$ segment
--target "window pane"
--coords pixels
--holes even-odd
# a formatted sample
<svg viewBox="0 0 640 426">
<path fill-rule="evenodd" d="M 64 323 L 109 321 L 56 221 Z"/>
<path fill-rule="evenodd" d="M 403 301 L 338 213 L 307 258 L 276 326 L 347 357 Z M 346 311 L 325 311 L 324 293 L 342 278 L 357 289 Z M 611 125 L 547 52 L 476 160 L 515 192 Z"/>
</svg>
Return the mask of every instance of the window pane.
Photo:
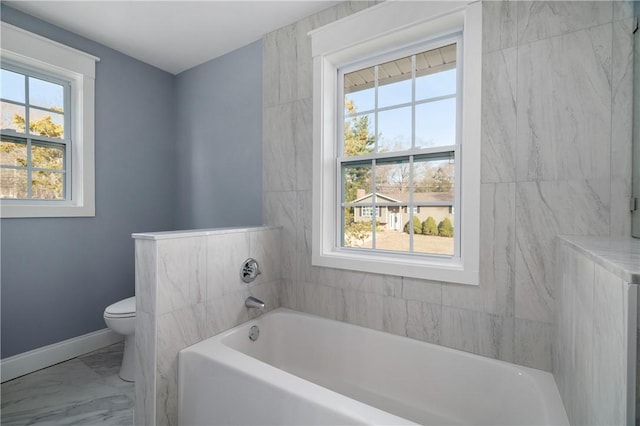
<svg viewBox="0 0 640 426">
<path fill-rule="evenodd" d="M 12 104 L 4 102 L 0 102 L 0 108 L 1 112 L 2 122 L 1 126 L 2 130 L 13 130 L 19 133 L 25 133 L 25 107 Z"/>
<path fill-rule="evenodd" d="M 410 164 L 407 158 L 402 159 L 397 159 L 381 161 L 377 161 L 375 170 L 376 180 L 376 192 L 377 198 L 376 203 L 393 202 L 407 202 L 409 198 L 410 168 Z M 383 195 L 390 198 L 382 198 Z"/>
<path fill-rule="evenodd" d="M 342 191 L 343 202 L 353 202 L 357 200 L 364 202 L 372 202 L 362 197 L 368 196 L 371 197 L 371 165 L 342 165 L 342 180 L 343 184 Z"/>
<path fill-rule="evenodd" d="M 422 206 L 415 222 L 420 222 L 420 232 L 415 232 L 418 228 L 414 228 L 414 252 L 423 253 L 447 255 L 454 255 L 454 231 L 453 227 L 454 219 L 453 209 L 448 206 L 427 207 Z"/>
<path fill-rule="evenodd" d="M 443 96 L 452 95 L 456 93 L 456 68 L 449 70 L 425 75 L 416 78 L 416 101 L 428 99 Z"/>
<path fill-rule="evenodd" d="M 0 164 L 4 165 L 22 167 L 27 167 L 27 148 L 26 143 L 16 141 L 3 137 L 0 143 Z"/>
<path fill-rule="evenodd" d="M 455 161 L 453 152 L 433 156 L 416 157 L 414 160 L 414 203 L 427 202 L 443 202 L 452 203 L 454 200 L 455 178 Z"/>
<path fill-rule="evenodd" d="M 32 77 L 29 77 L 29 104 L 62 112 L 64 105 L 64 89 L 61 85 L 49 82 Z"/>
<path fill-rule="evenodd" d="M 400 207 L 390 207 L 388 213 L 386 216 L 386 223 L 381 223 L 380 231 L 376 233 L 376 249 L 408 252 L 410 249 L 410 235 L 402 229 L 407 228 L 408 219 L 408 215 L 402 213 Z"/>
<path fill-rule="evenodd" d="M 379 112 L 378 117 L 379 121 L 378 126 L 379 135 L 378 152 L 389 152 L 406 150 L 411 148 L 412 127 L 411 123 L 412 119 L 411 107 L 406 107 L 402 108 Z"/>
<path fill-rule="evenodd" d="M 64 116 L 61 114 L 30 108 L 30 132 L 33 134 L 55 138 L 64 138 Z"/>
<path fill-rule="evenodd" d="M 375 109 L 375 71 L 373 66 L 365 69 L 346 74 L 344 76 L 345 110 L 345 115 L 350 113 L 367 111 Z"/>
<path fill-rule="evenodd" d="M 25 103 L 25 76 L 2 68 L 0 76 L 0 97 L 4 99 L 11 100 L 16 102 Z"/>
<path fill-rule="evenodd" d="M 416 106 L 416 121 L 415 125 L 416 139 L 416 147 L 423 148 L 429 147 L 454 145 L 456 142 L 456 99 L 452 98 L 439 101 L 422 104 Z"/>
<path fill-rule="evenodd" d="M 23 169 L 22 170 L 16 169 L 10 169 L 0 168 L 0 198 L 17 199 L 23 199 L 27 198 L 27 171 Z"/>
<path fill-rule="evenodd" d="M 368 114 L 345 119 L 344 130 L 344 156 L 357 156 L 367 154 L 374 151 L 375 147 L 375 135 L 374 114 Z"/>
<path fill-rule="evenodd" d="M 379 65 L 378 70 L 378 108 L 402 104 L 411 102 L 412 98 L 412 84 L 411 57 L 406 57 Z"/>
<path fill-rule="evenodd" d="M 344 239 L 343 246 L 347 247 L 372 248 L 373 222 L 372 217 L 362 217 L 360 213 L 361 211 L 361 207 L 356 207 L 344 208 L 342 220 L 344 225 Z"/>
<path fill-rule="evenodd" d="M 32 167 L 36 168 L 53 169 L 63 170 L 64 164 L 64 147 L 32 145 Z"/>
<path fill-rule="evenodd" d="M 64 174 L 56 172 L 32 172 L 32 198 L 37 199 L 64 199 Z"/>
</svg>

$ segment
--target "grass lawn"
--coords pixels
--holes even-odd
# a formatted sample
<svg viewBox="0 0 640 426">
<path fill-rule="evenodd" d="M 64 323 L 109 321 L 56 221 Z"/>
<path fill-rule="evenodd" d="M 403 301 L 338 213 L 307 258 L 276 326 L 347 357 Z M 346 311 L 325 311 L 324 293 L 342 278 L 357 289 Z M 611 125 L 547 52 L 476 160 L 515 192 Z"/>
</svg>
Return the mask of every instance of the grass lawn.
<svg viewBox="0 0 640 426">
<path fill-rule="evenodd" d="M 454 251 L 454 238 L 441 237 L 437 236 L 430 236 L 418 234 L 414 234 L 414 252 L 438 254 L 453 255 Z M 399 231 L 378 231 L 376 234 L 376 248 L 381 249 L 405 251 L 409 251 L 409 234 Z M 371 238 L 369 238 L 362 244 L 357 244 L 358 247 L 371 248 Z"/>
</svg>

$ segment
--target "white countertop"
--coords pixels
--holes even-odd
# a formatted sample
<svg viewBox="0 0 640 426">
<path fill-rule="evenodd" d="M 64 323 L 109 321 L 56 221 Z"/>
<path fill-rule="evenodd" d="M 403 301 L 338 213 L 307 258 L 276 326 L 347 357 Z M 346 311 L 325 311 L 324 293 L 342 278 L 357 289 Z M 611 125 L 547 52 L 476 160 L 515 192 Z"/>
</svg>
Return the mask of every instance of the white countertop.
<svg viewBox="0 0 640 426">
<path fill-rule="evenodd" d="M 640 284 L 640 239 L 628 237 L 608 237 L 586 236 L 560 236 L 559 238 L 591 258 L 600 265 L 629 283 Z"/>
<path fill-rule="evenodd" d="M 225 234 L 243 232 L 255 232 L 281 228 L 278 226 L 258 226 L 256 227 L 233 227 L 219 228 L 199 229 L 168 231 L 144 233 L 136 233 L 132 234 L 132 238 L 137 239 L 156 240 L 182 238 L 197 237 L 203 236 Z"/>
</svg>

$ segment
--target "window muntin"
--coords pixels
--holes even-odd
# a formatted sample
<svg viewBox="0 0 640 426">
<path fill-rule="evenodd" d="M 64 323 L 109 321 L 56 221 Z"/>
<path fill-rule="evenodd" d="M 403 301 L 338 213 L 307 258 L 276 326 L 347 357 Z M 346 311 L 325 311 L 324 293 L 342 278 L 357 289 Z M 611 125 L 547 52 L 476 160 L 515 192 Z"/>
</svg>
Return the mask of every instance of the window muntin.
<svg viewBox="0 0 640 426">
<path fill-rule="evenodd" d="M 16 66 L 3 62 L 1 72 L 0 103 L 1 112 L 0 171 L 0 198 L 4 200 L 31 200 L 64 201 L 69 199 L 71 179 L 68 167 L 71 150 L 70 129 L 70 83 L 39 71 Z"/>
<path fill-rule="evenodd" d="M 458 170 L 457 162 L 459 125 L 458 103 L 459 83 L 457 68 L 460 37 L 457 35 L 435 46 L 418 47 L 408 54 L 406 50 L 392 58 L 374 65 L 345 67 L 339 70 L 339 92 L 343 94 L 344 112 L 339 122 L 343 124 L 340 130 L 338 168 L 341 183 L 339 209 L 341 227 L 337 240 L 341 249 L 380 252 L 390 251 L 416 255 L 459 256 L 459 238 L 454 231 L 458 227 L 453 211 L 459 199 Z M 365 209 L 375 215 L 354 214 Z"/>
</svg>

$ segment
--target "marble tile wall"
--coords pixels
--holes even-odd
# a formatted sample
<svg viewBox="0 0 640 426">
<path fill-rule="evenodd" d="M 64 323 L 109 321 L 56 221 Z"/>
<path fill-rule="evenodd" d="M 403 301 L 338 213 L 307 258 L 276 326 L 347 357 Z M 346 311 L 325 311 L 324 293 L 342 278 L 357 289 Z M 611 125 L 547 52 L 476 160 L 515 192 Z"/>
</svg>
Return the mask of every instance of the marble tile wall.
<svg viewBox="0 0 640 426">
<path fill-rule="evenodd" d="M 629 369 L 635 367 L 636 360 L 628 357 L 629 346 L 635 348 L 636 342 L 630 339 L 637 329 L 636 318 L 630 320 L 629 313 L 637 310 L 637 285 L 631 284 L 610 268 L 605 267 L 564 239 L 558 239 L 556 244 L 558 289 L 556 304 L 556 326 L 554 331 L 553 372 L 571 424 L 632 424 L 628 420 L 627 393 L 635 384 L 635 375 Z M 635 251 L 640 255 L 640 240 Z"/>
<path fill-rule="evenodd" d="M 136 339 L 136 392 L 135 425 L 177 425 L 178 386 L 177 382 L 178 352 L 184 348 L 244 322 L 258 315 L 258 311 L 245 309 L 244 301 L 250 294 L 266 302 L 266 311 L 279 307 L 279 288 L 282 274 L 280 258 L 280 229 L 276 227 L 213 230 L 133 235 L 136 239 L 136 284 L 137 306 Z M 252 284 L 242 283 L 239 274 L 241 263 L 249 257 L 253 257 L 259 262 L 262 273 Z"/>
<path fill-rule="evenodd" d="M 263 69 L 264 223 L 282 226 L 283 280 L 279 299 L 284 306 L 550 371 L 552 367 L 553 315 L 556 300 L 554 239 L 557 234 L 630 235 L 630 218 L 625 197 L 630 192 L 631 112 L 631 2 L 483 1 L 483 34 L 481 246 L 480 285 L 475 287 L 315 267 L 311 265 L 312 66 L 308 31 L 370 6 L 377 2 L 347 2 L 263 36 Z"/>
</svg>

